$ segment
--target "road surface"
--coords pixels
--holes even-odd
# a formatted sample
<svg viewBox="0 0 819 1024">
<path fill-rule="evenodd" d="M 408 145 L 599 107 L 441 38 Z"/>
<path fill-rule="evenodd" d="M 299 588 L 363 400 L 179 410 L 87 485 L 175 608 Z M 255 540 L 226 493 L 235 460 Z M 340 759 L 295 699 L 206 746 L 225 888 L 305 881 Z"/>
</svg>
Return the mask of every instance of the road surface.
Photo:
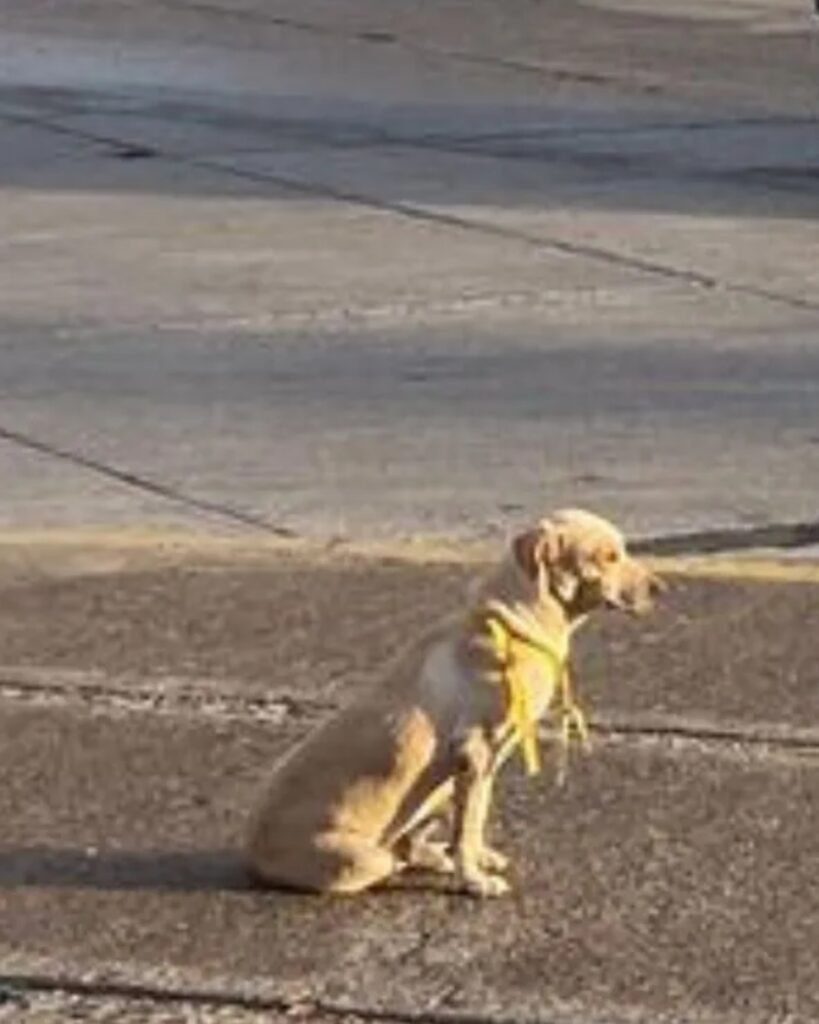
<svg viewBox="0 0 819 1024">
<path fill-rule="evenodd" d="M 560 503 L 594 506 L 641 534 L 721 530 L 763 535 L 772 524 L 817 521 L 819 350 L 817 35 L 809 4 L 788 0 L 707 5 L 628 0 L 387 4 L 373 0 L 6 2 L 0 4 L 0 432 L 1 525 L 58 527 L 177 526 L 201 530 L 280 531 L 319 537 L 416 536 L 494 538 L 523 518 Z"/>
</svg>

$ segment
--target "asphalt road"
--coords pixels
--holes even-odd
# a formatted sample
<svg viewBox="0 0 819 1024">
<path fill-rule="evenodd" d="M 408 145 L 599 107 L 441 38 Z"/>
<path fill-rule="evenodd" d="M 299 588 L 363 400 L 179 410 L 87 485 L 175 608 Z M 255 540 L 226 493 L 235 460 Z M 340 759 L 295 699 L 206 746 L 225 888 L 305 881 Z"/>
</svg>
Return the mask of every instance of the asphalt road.
<svg viewBox="0 0 819 1024">
<path fill-rule="evenodd" d="M 280 529 L 321 536 L 415 535 L 494 536 L 521 518 L 556 504 L 586 504 L 610 513 L 631 531 L 660 533 L 727 526 L 742 531 L 816 517 L 819 272 L 817 262 L 817 29 L 807 5 L 791 0 L 708 4 L 491 0 L 413 5 L 360 1 L 4 2 L 0 9 L 0 466 L 3 526 L 181 525 L 208 529 Z"/>
<path fill-rule="evenodd" d="M 529 780 L 514 760 L 503 773 L 492 821 L 493 838 L 512 855 L 514 892 L 509 899 L 479 903 L 453 893 L 445 880 L 416 876 L 355 899 L 322 899 L 253 889 L 236 852 L 243 821 L 272 760 L 384 665 L 395 649 L 461 603 L 474 566 L 341 556 L 189 551 L 70 544 L 28 548 L 0 546 L 0 821 L 0 1020 L 5 1024 L 60 1024 L 66 1020 L 251 1023 L 285 1020 L 520 1024 L 755 1024 L 816 1022 L 819 1012 L 819 920 L 816 896 L 819 812 L 816 632 L 819 609 L 815 567 L 811 583 L 677 578 L 661 609 L 642 622 L 605 614 L 581 632 L 576 644 L 578 693 L 595 726 L 593 752 L 572 758 L 566 787 L 554 786 L 555 754 L 545 729 L 543 775 Z"/>
</svg>

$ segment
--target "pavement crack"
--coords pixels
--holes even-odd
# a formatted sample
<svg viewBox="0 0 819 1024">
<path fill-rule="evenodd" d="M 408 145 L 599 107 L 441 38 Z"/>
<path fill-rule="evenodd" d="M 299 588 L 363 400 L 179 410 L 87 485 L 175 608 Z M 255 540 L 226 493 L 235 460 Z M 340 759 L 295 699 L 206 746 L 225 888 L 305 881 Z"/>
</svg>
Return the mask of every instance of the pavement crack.
<svg viewBox="0 0 819 1024">
<path fill-rule="evenodd" d="M 160 715 L 175 714 L 215 717 L 224 720 L 254 720 L 277 725 L 314 719 L 336 708 L 337 704 L 330 699 L 310 698 L 279 690 L 274 692 L 233 681 L 171 677 L 149 678 L 107 675 L 102 673 L 25 667 L 0 667 L 0 698 L 9 701 L 50 706 L 74 705 L 114 714 L 121 713 L 146 712 Z"/>
<path fill-rule="evenodd" d="M 0 985 L 15 993 L 23 1003 L 27 993 L 63 993 L 75 995 L 114 998 L 130 1001 L 147 1001 L 168 1005 L 190 1004 L 205 1007 L 229 1007 L 251 1010 L 287 1013 L 299 1006 L 287 998 L 267 997 L 245 993 L 183 987 L 173 988 L 147 982 L 130 981 L 91 980 L 66 974 L 4 973 L 0 975 Z"/>
<path fill-rule="evenodd" d="M 115 980 L 64 973 L 5 972 L 0 975 L 0 990 L 5 989 L 24 1005 L 27 994 L 62 993 L 74 995 L 154 1003 L 180 1007 L 186 1004 L 203 1008 L 228 1008 L 293 1015 L 294 1021 L 310 1013 L 338 1019 L 341 1024 L 359 1021 L 401 1024 L 517 1024 L 518 1018 L 492 1014 L 423 1008 L 414 1011 L 336 1001 L 320 997 L 298 998 L 284 994 L 267 994 L 226 987 L 222 988 L 174 986 L 137 980 Z"/>
<path fill-rule="evenodd" d="M 180 488 L 129 470 L 123 469 L 76 451 L 61 447 L 18 430 L 0 425 L 0 440 L 111 479 L 130 488 L 155 496 L 192 510 L 221 518 L 280 538 L 295 539 L 298 535 L 293 529 L 274 524 L 257 515 L 226 504 L 190 494 Z"/>
<path fill-rule="evenodd" d="M 375 26 L 350 29 L 340 25 L 322 25 L 315 22 L 271 13 L 229 8 L 202 0 L 164 0 L 166 7 L 175 10 L 184 10 L 217 17 L 266 25 L 293 32 L 375 46 L 394 46 L 412 53 L 446 62 L 485 67 L 520 75 L 535 76 L 549 81 L 617 89 L 630 93 L 654 95 L 664 93 L 664 84 L 657 76 L 631 71 L 628 76 L 601 70 L 542 61 L 499 57 L 495 54 L 446 46 L 438 46 L 413 40 L 389 30 Z"/>
<path fill-rule="evenodd" d="M 138 713 L 193 716 L 231 722 L 260 722 L 275 726 L 309 727 L 341 706 L 341 701 L 330 697 L 312 697 L 232 679 L 165 677 L 117 676 L 99 672 L 28 666 L 0 666 L 0 700 L 47 707 L 76 707 L 112 715 Z M 677 713 L 644 713 L 611 711 L 590 718 L 590 730 L 604 742 L 673 744 L 677 749 L 743 750 L 787 754 L 819 754 L 819 728 L 799 727 L 783 722 L 760 722 L 719 719 L 696 719 Z M 545 721 L 539 732 L 546 744 L 554 739 L 554 725 Z M 345 677 L 344 693 L 349 692 L 362 682 L 357 678 Z"/>
<path fill-rule="evenodd" d="M 803 728 L 777 723 L 715 721 L 711 722 L 696 722 L 679 715 L 668 715 L 651 719 L 638 715 L 610 714 L 596 717 L 590 721 L 590 730 L 602 737 L 621 740 L 634 739 L 664 741 L 672 740 L 695 743 L 700 748 L 704 746 L 723 747 L 727 745 L 792 752 L 819 753 L 819 729 L 808 727 Z"/>
</svg>

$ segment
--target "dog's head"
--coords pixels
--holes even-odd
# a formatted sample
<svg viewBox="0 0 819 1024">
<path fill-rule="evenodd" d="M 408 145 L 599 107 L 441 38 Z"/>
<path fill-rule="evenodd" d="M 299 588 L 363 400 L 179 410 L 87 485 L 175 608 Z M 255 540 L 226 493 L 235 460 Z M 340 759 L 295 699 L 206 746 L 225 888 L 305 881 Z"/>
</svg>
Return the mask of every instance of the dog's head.
<svg viewBox="0 0 819 1024">
<path fill-rule="evenodd" d="M 548 593 L 563 606 L 570 618 L 576 618 L 605 605 L 639 615 L 651 609 L 654 597 L 665 588 L 660 579 L 628 554 L 622 533 L 610 522 L 589 512 L 577 509 L 561 510 L 513 540 L 513 552 L 516 563 L 542 594 Z"/>
</svg>

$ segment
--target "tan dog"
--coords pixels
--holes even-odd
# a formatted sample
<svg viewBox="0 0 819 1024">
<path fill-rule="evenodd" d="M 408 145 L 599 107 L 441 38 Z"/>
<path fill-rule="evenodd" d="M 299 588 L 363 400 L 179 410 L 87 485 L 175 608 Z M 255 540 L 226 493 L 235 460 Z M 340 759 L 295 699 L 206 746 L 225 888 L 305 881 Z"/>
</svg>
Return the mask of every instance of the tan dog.
<svg viewBox="0 0 819 1024">
<path fill-rule="evenodd" d="M 385 679 L 329 719 L 277 765 L 248 831 L 247 854 L 253 873 L 265 883 L 317 892 L 348 893 L 361 891 L 409 866 L 454 873 L 464 891 L 483 896 L 504 894 L 509 885 L 502 875 L 508 860 L 485 843 L 484 834 L 495 774 L 512 751 L 523 742 L 531 768 L 536 755 L 534 725 L 563 694 L 566 725 L 583 719 L 563 690 L 570 635 L 590 611 L 603 605 L 641 613 L 662 584 L 627 553 L 622 536 L 610 523 L 585 511 L 561 511 L 515 539 L 509 556 L 489 579 L 477 588 L 468 612 L 430 634 L 401 659 Z M 427 837 L 431 824 L 448 812 L 452 819 L 451 843 L 434 843 Z"/>
</svg>

